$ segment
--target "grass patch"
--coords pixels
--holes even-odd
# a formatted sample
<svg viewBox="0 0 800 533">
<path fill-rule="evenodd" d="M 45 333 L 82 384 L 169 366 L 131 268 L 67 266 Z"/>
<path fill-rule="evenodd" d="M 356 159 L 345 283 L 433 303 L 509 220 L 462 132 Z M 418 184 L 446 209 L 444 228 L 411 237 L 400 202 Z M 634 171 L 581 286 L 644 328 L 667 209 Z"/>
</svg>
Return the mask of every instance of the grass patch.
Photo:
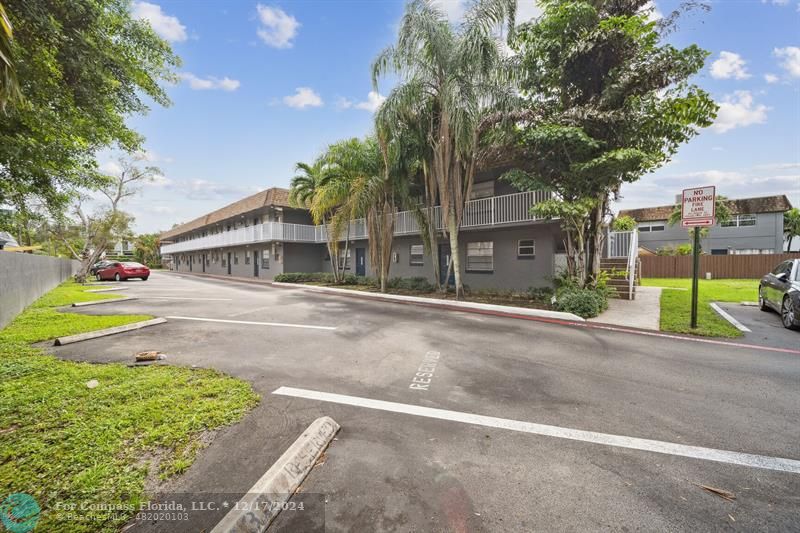
<svg viewBox="0 0 800 533">
<path fill-rule="evenodd" d="M 87 287 L 68 282 L 43 297 L 0 332 L 0 499 L 13 492 L 24 492 L 34 496 L 42 509 L 37 531 L 117 531 L 136 511 L 76 511 L 81 521 L 71 521 L 55 504 L 128 504 L 134 509 L 148 498 L 145 489 L 148 475 L 163 479 L 187 470 L 203 445 L 203 434 L 239 420 L 259 399 L 248 383 L 213 371 L 164 366 L 130 368 L 120 364 L 90 364 L 58 360 L 27 343 L 146 319 L 150 316 L 94 316 L 59 312 L 54 307 L 74 302 L 105 299 L 114 295 L 85 293 Z M 90 390 L 85 384 L 94 378 L 100 385 Z"/>
<path fill-rule="evenodd" d="M 666 288 L 661 295 L 661 309 L 660 330 L 706 336 L 735 337 L 742 336 L 741 332 L 720 316 L 710 306 L 710 302 L 730 302 L 757 301 L 758 280 L 744 279 L 699 280 L 698 305 L 698 329 L 690 329 L 691 305 L 691 279 L 679 278 L 642 278 L 642 285 Z"/>
<path fill-rule="evenodd" d="M 87 315 L 59 311 L 55 308 L 74 303 L 118 298 L 122 296 L 103 293 L 89 293 L 84 291 L 94 286 L 85 286 L 69 281 L 52 290 L 35 302 L 0 332 L 0 342 L 31 343 L 52 339 L 59 337 L 103 329 L 151 319 L 151 315 Z"/>
</svg>

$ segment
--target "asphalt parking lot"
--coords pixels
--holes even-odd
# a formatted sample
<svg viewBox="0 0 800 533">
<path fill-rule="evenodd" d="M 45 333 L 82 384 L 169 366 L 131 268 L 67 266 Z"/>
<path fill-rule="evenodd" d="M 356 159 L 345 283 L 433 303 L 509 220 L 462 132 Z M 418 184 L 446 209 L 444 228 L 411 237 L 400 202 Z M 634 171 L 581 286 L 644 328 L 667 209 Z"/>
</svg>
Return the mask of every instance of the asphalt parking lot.
<svg viewBox="0 0 800 533">
<path fill-rule="evenodd" d="M 800 331 L 790 330 L 782 326 L 780 315 L 775 311 L 761 311 L 757 306 L 732 303 L 717 303 L 721 308 L 750 330 L 744 333 L 745 342 L 748 342 L 781 348 L 800 349 Z"/>
<path fill-rule="evenodd" d="M 222 431 L 186 474 L 164 488 L 169 492 L 242 493 L 247 490 L 315 418 L 328 414 L 343 427 L 324 458 L 303 483 L 303 494 L 322 494 L 327 531 L 502 531 L 628 529 L 636 530 L 797 529 L 800 504 L 800 454 L 800 352 L 766 350 L 486 316 L 320 294 L 301 289 L 287 289 L 155 272 L 149 280 L 122 283 L 137 300 L 86 307 L 80 313 L 147 313 L 168 318 L 168 324 L 52 349 L 59 357 L 100 362 L 131 361 L 133 352 L 163 350 L 169 364 L 213 367 L 252 382 L 263 402 L 239 424 Z M 752 454 L 765 468 L 736 464 L 718 451 Z M 732 502 L 704 490 L 699 485 L 721 488 L 737 495 Z M 295 530 L 290 513 L 282 513 L 274 529 Z M 137 531 L 175 531 L 163 524 L 138 524 Z M 650 452 L 627 444 L 638 438 L 656 442 Z M 682 455 L 689 446 L 697 447 L 713 460 Z M 391 402 L 404 412 L 371 406 L 373 400 Z M 433 375 L 424 384 L 414 380 L 420 368 Z M 570 430 L 583 430 L 586 438 L 576 438 Z M 483 415 L 483 421 L 471 422 L 468 415 Z"/>
</svg>

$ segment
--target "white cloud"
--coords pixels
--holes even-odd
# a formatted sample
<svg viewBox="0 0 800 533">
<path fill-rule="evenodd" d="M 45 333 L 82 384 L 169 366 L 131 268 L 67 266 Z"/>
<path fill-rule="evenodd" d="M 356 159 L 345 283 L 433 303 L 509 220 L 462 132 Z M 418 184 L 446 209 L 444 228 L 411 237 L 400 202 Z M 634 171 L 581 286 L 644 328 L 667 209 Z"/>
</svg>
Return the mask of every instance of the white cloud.
<svg viewBox="0 0 800 533">
<path fill-rule="evenodd" d="M 642 7 L 640 11 L 648 13 L 648 22 L 656 22 L 663 18 L 663 14 L 658 8 L 655 1 L 651 0 L 646 4 Z"/>
<path fill-rule="evenodd" d="M 215 90 L 219 89 L 230 92 L 238 89 L 240 85 L 240 81 L 228 77 L 220 78 L 213 77 L 201 78 L 190 72 L 184 72 L 179 74 L 180 78 L 188 83 L 191 89 L 196 90 Z"/>
<path fill-rule="evenodd" d="M 172 42 L 181 42 L 187 39 L 186 27 L 181 23 L 177 17 L 168 15 L 163 12 L 160 6 L 152 3 L 140 1 L 133 4 L 132 17 L 138 20 L 147 20 L 157 34 L 166 40 Z"/>
<path fill-rule="evenodd" d="M 541 15 L 542 11 L 538 4 L 535 0 L 518 0 L 517 6 L 516 19 L 516 23 L 527 22 Z"/>
<path fill-rule="evenodd" d="M 303 109 L 307 107 L 319 107 L 323 105 L 323 101 L 319 95 L 312 89 L 308 87 L 298 87 L 293 95 L 284 96 L 282 100 L 284 104 L 292 108 Z"/>
<path fill-rule="evenodd" d="M 359 102 L 354 105 L 357 109 L 367 110 L 374 113 L 380 106 L 384 102 L 386 98 L 377 92 L 375 91 L 370 91 L 366 101 Z"/>
<path fill-rule="evenodd" d="M 135 153 L 135 158 L 148 163 L 172 163 L 174 160 L 170 157 L 163 156 L 155 151 L 153 150 L 140 150 Z"/>
<path fill-rule="evenodd" d="M 103 173 L 108 175 L 117 176 L 122 172 L 122 168 L 118 162 L 110 160 L 99 165 L 98 169 Z"/>
<path fill-rule="evenodd" d="M 229 197 L 237 197 L 258 192 L 259 188 L 224 184 L 201 179 L 192 179 L 170 184 L 170 188 L 180 191 L 182 196 L 191 200 L 211 200 Z"/>
<path fill-rule="evenodd" d="M 289 15 L 279 8 L 258 4 L 256 8 L 261 25 L 257 30 L 257 34 L 264 43 L 275 48 L 289 48 L 293 46 L 292 40 L 296 37 L 300 24 L 293 16 Z"/>
<path fill-rule="evenodd" d="M 777 57 L 783 59 L 781 66 L 793 77 L 800 77 L 800 47 L 790 46 L 783 48 L 775 48 L 772 53 Z"/>
<path fill-rule="evenodd" d="M 783 6 L 788 5 L 789 1 L 790 0 L 761 0 L 761 3 L 768 4 L 766 3 L 771 3 L 771 4 Z"/>
<path fill-rule="evenodd" d="M 779 81 L 779 77 L 773 74 L 769 73 L 768 73 L 764 75 L 764 79 L 767 83 L 772 84 L 776 83 Z"/>
<path fill-rule="evenodd" d="M 335 104 L 337 109 L 342 110 L 353 108 L 365 110 L 369 111 L 373 113 L 377 111 L 380 106 L 386 99 L 384 96 L 375 91 L 369 91 L 366 101 L 356 102 L 343 97 L 338 98 Z"/>
<path fill-rule="evenodd" d="M 747 79 L 751 75 L 747 72 L 746 63 L 739 54 L 727 51 L 722 51 L 719 58 L 712 63 L 711 68 L 711 76 L 717 79 L 728 79 L 732 78 L 739 79 Z"/>
<path fill-rule="evenodd" d="M 718 133 L 724 133 L 738 127 L 742 127 L 754 124 L 760 124 L 766 122 L 766 116 L 769 108 L 764 105 L 754 105 L 752 94 L 748 91 L 736 91 L 734 94 L 725 96 L 720 104 L 717 119 L 711 127 Z"/>
<path fill-rule="evenodd" d="M 161 174 L 156 174 L 152 176 L 152 179 L 147 184 L 154 187 L 167 187 L 172 185 L 173 181 Z"/>
</svg>

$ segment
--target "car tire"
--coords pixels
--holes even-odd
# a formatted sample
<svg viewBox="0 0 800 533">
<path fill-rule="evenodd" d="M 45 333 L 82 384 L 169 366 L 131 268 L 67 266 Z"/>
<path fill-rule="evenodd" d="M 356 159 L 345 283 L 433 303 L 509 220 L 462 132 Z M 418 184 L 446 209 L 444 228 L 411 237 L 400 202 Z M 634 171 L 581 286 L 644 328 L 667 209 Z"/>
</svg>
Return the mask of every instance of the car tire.
<svg viewBox="0 0 800 533">
<path fill-rule="evenodd" d="M 141 281 L 146 281 L 148 280 L 148 276 L 145 276 L 141 278 L 143 280 Z"/>
<path fill-rule="evenodd" d="M 98 273 L 94 275 L 96 276 L 95 277 L 97 281 L 101 281 L 101 277 L 99 273 Z"/>
<path fill-rule="evenodd" d="M 114 280 L 118 282 L 122 279 L 119 273 L 116 273 L 114 277 Z"/>
<path fill-rule="evenodd" d="M 759 285 L 758 294 L 758 302 L 760 310 L 766 312 L 771 311 L 771 309 L 764 298 L 762 293 L 763 287 Z"/>
<path fill-rule="evenodd" d="M 787 295 L 784 299 L 781 308 L 781 320 L 784 327 L 788 329 L 799 329 L 797 323 L 797 315 L 798 309 L 796 309 L 790 296 Z"/>
</svg>

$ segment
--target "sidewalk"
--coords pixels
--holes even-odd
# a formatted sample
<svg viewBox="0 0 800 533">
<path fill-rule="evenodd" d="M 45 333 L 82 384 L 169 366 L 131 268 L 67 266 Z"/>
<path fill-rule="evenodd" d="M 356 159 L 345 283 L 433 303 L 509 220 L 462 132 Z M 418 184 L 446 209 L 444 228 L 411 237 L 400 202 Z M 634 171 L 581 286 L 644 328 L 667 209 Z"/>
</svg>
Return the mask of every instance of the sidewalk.
<svg viewBox="0 0 800 533">
<path fill-rule="evenodd" d="M 609 299 L 609 308 L 597 317 L 588 320 L 592 322 L 597 322 L 660 331 L 660 297 L 662 288 L 656 287 L 637 286 L 635 300 Z"/>
</svg>

